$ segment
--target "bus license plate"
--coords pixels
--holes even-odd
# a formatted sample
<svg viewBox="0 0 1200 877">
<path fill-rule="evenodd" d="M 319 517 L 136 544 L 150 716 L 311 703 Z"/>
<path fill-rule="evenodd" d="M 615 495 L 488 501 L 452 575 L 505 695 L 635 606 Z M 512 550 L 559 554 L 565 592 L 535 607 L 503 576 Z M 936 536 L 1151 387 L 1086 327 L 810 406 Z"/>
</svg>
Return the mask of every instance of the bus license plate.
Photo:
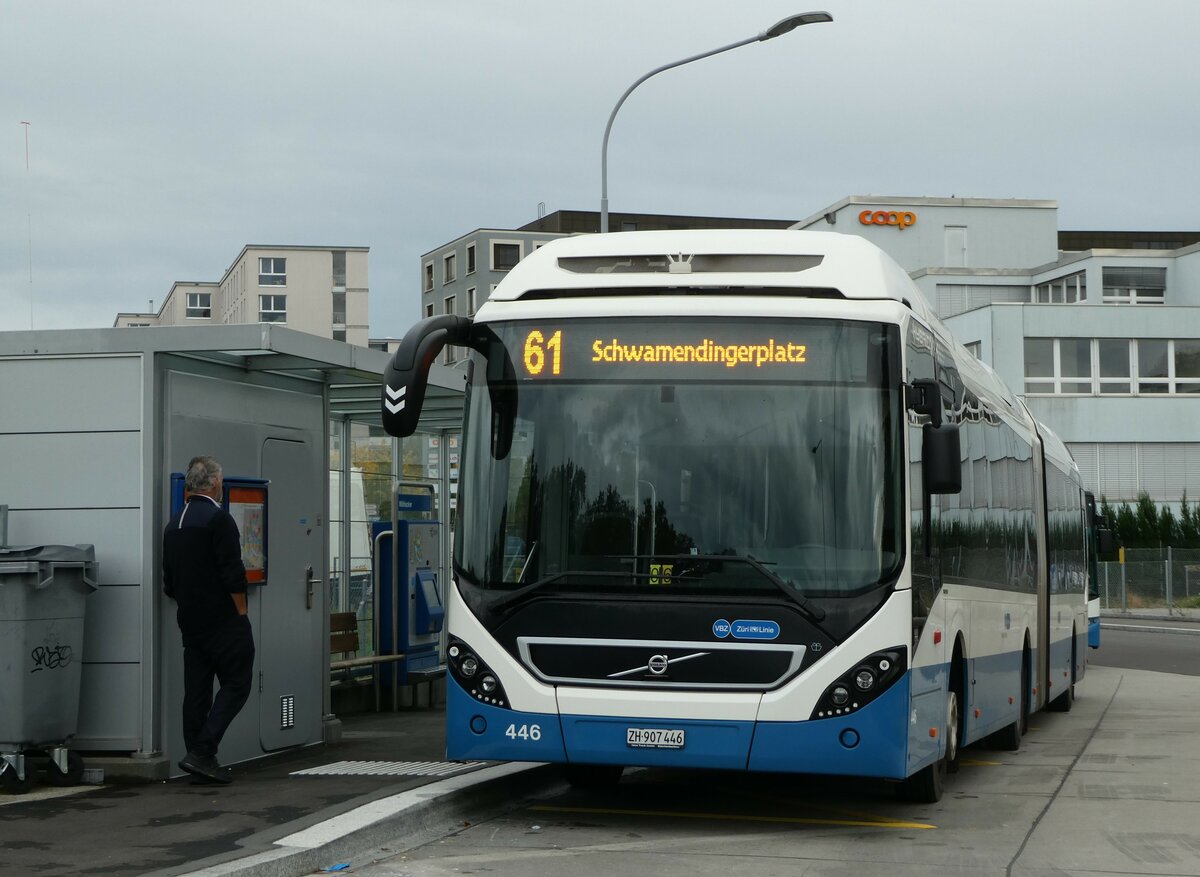
<svg viewBox="0 0 1200 877">
<path fill-rule="evenodd" d="M 685 744 L 685 731 L 681 729 L 639 728 L 627 728 L 627 746 L 643 748 L 659 748 L 682 749 Z"/>
</svg>

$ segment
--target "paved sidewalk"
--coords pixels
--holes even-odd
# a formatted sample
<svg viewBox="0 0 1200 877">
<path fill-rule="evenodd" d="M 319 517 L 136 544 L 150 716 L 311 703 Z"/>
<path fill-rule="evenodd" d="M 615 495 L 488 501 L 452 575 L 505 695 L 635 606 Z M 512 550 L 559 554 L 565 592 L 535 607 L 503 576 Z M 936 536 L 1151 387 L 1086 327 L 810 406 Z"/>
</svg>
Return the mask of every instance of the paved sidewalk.
<svg viewBox="0 0 1200 877">
<path fill-rule="evenodd" d="M 160 783 L 57 788 L 41 783 L 25 796 L 0 793 L 0 873 L 60 877 L 91 874 L 118 877 L 179 874 L 276 849 L 275 840 L 331 821 L 349 810 L 458 775 L 470 775 L 488 768 L 487 763 L 449 764 L 444 762 L 444 708 L 343 716 L 342 741 L 234 767 L 234 782 L 228 786 L 198 785 L 186 777 Z"/>
</svg>

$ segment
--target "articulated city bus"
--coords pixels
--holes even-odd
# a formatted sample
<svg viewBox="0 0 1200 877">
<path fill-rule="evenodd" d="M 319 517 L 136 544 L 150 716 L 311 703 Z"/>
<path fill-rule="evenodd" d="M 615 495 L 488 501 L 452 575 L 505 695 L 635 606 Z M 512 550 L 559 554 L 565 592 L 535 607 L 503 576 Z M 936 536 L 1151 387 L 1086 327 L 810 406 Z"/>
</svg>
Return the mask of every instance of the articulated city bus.
<svg viewBox="0 0 1200 877">
<path fill-rule="evenodd" d="M 628 765 L 854 775 L 894 780 L 912 800 L 936 801 L 964 746 L 979 741 L 1016 750 L 1031 713 L 1048 705 L 1067 709 L 1084 670 L 1088 628 L 1085 506 L 1079 472 L 1066 449 L 987 368 L 952 339 L 905 272 L 875 246 L 854 236 L 794 231 L 679 231 L 580 236 L 552 241 L 516 265 L 474 317 L 435 316 L 412 327 L 389 365 L 382 399 L 384 426 L 396 436 L 415 431 L 429 367 L 447 343 L 468 348 L 471 356 L 448 622 L 447 746 L 449 758 L 561 762 L 576 784 L 614 782 Z"/>
</svg>

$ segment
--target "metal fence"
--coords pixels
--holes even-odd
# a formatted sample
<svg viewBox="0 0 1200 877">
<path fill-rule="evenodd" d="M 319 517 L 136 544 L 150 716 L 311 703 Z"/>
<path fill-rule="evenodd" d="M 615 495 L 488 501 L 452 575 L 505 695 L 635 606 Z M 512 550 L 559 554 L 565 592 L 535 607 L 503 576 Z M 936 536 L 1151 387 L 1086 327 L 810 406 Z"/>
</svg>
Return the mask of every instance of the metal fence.
<svg viewBox="0 0 1200 877">
<path fill-rule="evenodd" d="M 1101 608 L 1118 610 L 1200 608 L 1200 549 L 1163 548 L 1153 549 L 1126 550 L 1124 563 L 1112 562 L 1099 564 L 1098 574 Z"/>
</svg>

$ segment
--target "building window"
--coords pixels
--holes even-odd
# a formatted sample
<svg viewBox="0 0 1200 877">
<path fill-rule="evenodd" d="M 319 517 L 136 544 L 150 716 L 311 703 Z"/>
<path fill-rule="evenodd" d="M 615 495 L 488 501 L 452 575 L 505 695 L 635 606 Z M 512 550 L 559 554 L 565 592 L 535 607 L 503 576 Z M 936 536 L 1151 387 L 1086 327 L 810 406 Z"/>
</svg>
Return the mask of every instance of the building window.
<svg viewBox="0 0 1200 877">
<path fill-rule="evenodd" d="M 286 295 L 259 295 L 259 322 L 265 323 L 286 322 Z"/>
<path fill-rule="evenodd" d="M 332 324 L 346 325 L 346 291 L 334 291 L 332 294 Z"/>
<path fill-rule="evenodd" d="M 346 340 L 346 330 L 343 328 L 334 328 L 332 331 L 332 336 L 333 340 L 345 342 Z"/>
<path fill-rule="evenodd" d="M 332 282 L 334 290 L 339 291 L 344 291 L 346 284 L 346 251 L 332 251 Z"/>
<path fill-rule="evenodd" d="M 429 318 L 434 316 L 434 305 L 431 303 L 425 306 L 425 317 Z"/>
<path fill-rule="evenodd" d="M 1200 394 L 1200 339 L 1128 339 L 1026 338 L 1024 344 L 1025 374 L 1025 393 L 1030 394 L 1154 395 L 1177 394 Z"/>
<path fill-rule="evenodd" d="M 450 253 L 443 257 L 443 283 L 446 284 L 453 282 L 456 278 L 456 253 Z"/>
<path fill-rule="evenodd" d="M 277 257 L 259 257 L 259 286 L 286 286 L 286 259 Z"/>
<path fill-rule="evenodd" d="M 1077 273 L 1049 281 L 1035 286 L 1033 292 L 1032 302 L 1040 304 L 1055 304 L 1074 303 L 1086 300 L 1086 272 L 1078 272 Z"/>
<path fill-rule="evenodd" d="M 210 319 L 212 315 L 211 310 L 211 293 L 205 292 L 188 292 L 186 299 L 186 317 L 190 319 L 195 318 L 199 318 Z"/>
<path fill-rule="evenodd" d="M 455 314 L 455 296 L 449 296 L 444 299 L 444 314 Z"/>
<path fill-rule="evenodd" d="M 1141 339 L 1137 342 L 1138 390 L 1140 394 L 1200 394 L 1200 339 Z"/>
<path fill-rule="evenodd" d="M 1025 338 L 1024 346 L 1025 393 L 1055 393 L 1055 339 L 1035 338 Z"/>
<path fill-rule="evenodd" d="M 466 290 L 466 298 L 467 316 L 474 316 L 476 309 L 476 287 L 471 287 Z"/>
<path fill-rule="evenodd" d="M 1173 361 L 1174 365 L 1175 389 L 1176 393 L 1200 393 L 1200 340 L 1193 339 L 1189 340 L 1177 340 L 1173 341 L 1174 351 Z"/>
<path fill-rule="evenodd" d="M 1110 304 L 1165 304 L 1166 268 L 1130 267 L 1104 267 L 1102 271 L 1103 283 L 1103 302 Z"/>
<path fill-rule="evenodd" d="M 1088 394 L 1092 391 L 1091 380 L 1092 371 L 1091 364 L 1091 340 L 1075 338 L 1058 339 L 1058 376 L 1060 380 L 1058 392 L 1068 394 Z"/>
<path fill-rule="evenodd" d="M 522 244 L 518 241 L 491 241 L 491 269 L 497 271 L 509 271 L 520 261 Z"/>
<path fill-rule="evenodd" d="M 388 345 L 387 341 L 368 340 L 368 348 L 374 350 L 385 352 L 388 352 Z"/>
<path fill-rule="evenodd" d="M 470 275 L 476 272 L 476 245 L 473 243 L 467 246 L 466 251 L 466 274 Z"/>
<path fill-rule="evenodd" d="M 975 341 L 964 344 L 966 350 L 977 359 L 981 359 L 981 341 Z"/>
<path fill-rule="evenodd" d="M 424 265 L 423 272 L 423 287 L 424 291 L 432 291 L 434 287 L 434 278 L 433 263 L 429 262 Z"/>
<path fill-rule="evenodd" d="M 1098 389 L 1099 394 L 1129 394 L 1131 390 L 1132 367 L 1131 344 L 1126 339 L 1096 339 L 1097 357 Z"/>
</svg>

